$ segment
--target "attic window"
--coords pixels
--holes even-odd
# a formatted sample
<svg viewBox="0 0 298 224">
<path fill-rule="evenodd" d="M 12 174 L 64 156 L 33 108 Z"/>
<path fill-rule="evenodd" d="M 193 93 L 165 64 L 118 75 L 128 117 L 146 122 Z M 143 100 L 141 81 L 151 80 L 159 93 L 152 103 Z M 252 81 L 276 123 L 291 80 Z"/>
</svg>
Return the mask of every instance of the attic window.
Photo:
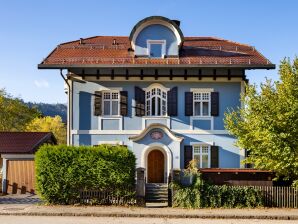
<svg viewBox="0 0 298 224">
<path fill-rule="evenodd" d="M 151 58 L 163 58 L 165 57 L 166 45 L 166 40 L 147 40 L 148 57 L 149 56 Z"/>
</svg>

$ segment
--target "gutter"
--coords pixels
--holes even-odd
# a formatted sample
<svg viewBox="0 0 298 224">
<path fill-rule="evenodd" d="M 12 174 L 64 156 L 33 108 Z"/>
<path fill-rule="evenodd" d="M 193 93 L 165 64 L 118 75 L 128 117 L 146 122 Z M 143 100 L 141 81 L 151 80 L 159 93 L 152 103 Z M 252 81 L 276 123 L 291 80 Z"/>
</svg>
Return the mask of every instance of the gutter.
<svg viewBox="0 0 298 224">
<path fill-rule="evenodd" d="M 178 64 L 172 65 L 174 64 L 169 65 L 147 64 L 87 64 L 55 64 L 38 64 L 38 69 L 56 69 L 85 68 L 232 68 L 253 69 L 275 69 L 277 65 L 273 64 L 269 64 L 263 65 L 258 64 L 242 65 L 229 64 L 225 65 L 215 64 Z"/>
<path fill-rule="evenodd" d="M 67 80 L 63 74 L 62 69 L 60 69 L 60 74 L 64 81 L 68 87 L 67 96 L 68 94 L 67 110 L 67 145 L 70 145 L 71 139 L 71 121 L 70 117 L 71 115 L 70 110 L 70 106 L 71 94 L 72 96 L 71 91 L 72 91 L 70 85 Z"/>
</svg>

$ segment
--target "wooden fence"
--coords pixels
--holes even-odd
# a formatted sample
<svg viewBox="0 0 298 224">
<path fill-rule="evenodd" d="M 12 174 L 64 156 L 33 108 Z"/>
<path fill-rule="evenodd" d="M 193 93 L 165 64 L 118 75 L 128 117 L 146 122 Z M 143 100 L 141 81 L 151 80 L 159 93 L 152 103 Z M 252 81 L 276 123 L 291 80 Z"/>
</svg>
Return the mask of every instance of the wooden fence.
<svg viewBox="0 0 298 224">
<path fill-rule="evenodd" d="M 78 203 L 82 204 L 101 205 L 133 205 L 136 203 L 135 192 L 135 188 L 131 188 L 127 189 L 123 189 L 119 190 L 119 189 L 98 190 L 86 190 L 80 191 L 80 198 L 78 202 Z"/>
<path fill-rule="evenodd" d="M 271 207 L 290 208 L 298 208 L 298 188 L 289 187 L 277 186 L 251 186 L 254 188 L 260 190 L 263 196 L 264 204 L 267 207 Z"/>
</svg>

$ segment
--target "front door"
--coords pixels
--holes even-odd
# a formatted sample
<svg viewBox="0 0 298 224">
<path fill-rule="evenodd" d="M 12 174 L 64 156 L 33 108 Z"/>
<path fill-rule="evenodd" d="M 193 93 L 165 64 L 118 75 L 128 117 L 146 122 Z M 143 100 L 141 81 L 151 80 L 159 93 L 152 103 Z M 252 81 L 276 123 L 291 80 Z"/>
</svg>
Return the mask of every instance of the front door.
<svg viewBox="0 0 298 224">
<path fill-rule="evenodd" d="M 148 158 L 148 183 L 164 183 L 164 157 L 163 153 L 159 150 L 153 150 L 149 153 Z"/>
</svg>

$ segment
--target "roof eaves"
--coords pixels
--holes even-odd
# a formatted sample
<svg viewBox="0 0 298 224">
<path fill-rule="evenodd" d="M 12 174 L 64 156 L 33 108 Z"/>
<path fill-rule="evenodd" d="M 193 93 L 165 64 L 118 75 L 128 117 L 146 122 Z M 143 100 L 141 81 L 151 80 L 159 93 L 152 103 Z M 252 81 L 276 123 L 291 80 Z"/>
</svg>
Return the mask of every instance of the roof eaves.
<svg viewBox="0 0 298 224">
<path fill-rule="evenodd" d="M 62 64 L 40 64 L 38 65 L 38 69 L 59 69 L 80 68 L 124 68 L 122 67 L 131 68 L 153 68 L 151 67 L 158 68 L 228 68 L 261 69 L 274 69 L 276 68 L 275 64 L 274 64 L 268 63 L 270 64 L 242 64 L 244 65 L 238 64 L 185 64 L 167 65 L 161 64 L 163 65 L 153 64 L 82 64 Z"/>
</svg>

